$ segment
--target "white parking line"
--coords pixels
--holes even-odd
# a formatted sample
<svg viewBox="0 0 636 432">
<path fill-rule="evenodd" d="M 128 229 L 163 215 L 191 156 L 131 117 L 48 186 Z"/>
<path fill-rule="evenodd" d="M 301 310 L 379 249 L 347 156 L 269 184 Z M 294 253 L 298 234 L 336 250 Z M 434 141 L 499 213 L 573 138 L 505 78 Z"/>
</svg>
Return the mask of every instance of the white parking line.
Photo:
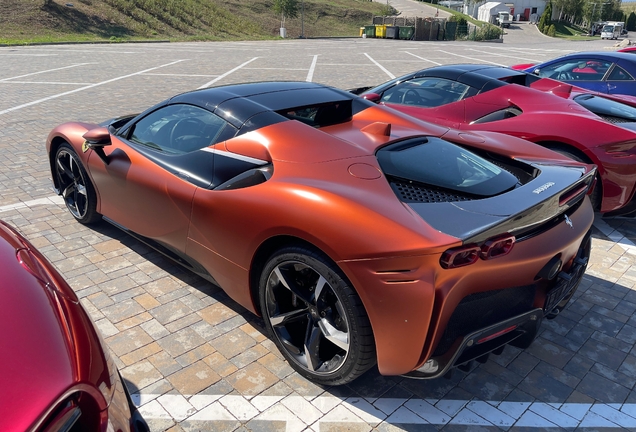
<svg viewBox="0 0 636 432">
<path fill-rule="evenodd" d="M 64 205 L 64 202 L 62 198 L 56 195 L 51 195 L 53 196 L 31 200 L 8 205 L 0 206 L 0 213 L 23 208 L 28 208 L 40 205 L 45 205 L 47 206 L 52 205 L 57 206 Z"/>
<path fill-rule="evenodd" d="M 396 76 L 394 75 L 381 65 L 379 63 L 366 53 L 363 54 L 370 60 L 384 72 L 392 79 L 396 78 Z"/>
<path fill-rule="evenodd" d="M 186 60 L 184 59 L 175 61 L 159 66 L 147 69 L 141 71 L 110 79 L 99 83 L 93 84 L 76 89 L 50 96 L 34 101 L 0 111 L 0 115 L 2 115 L 24 108 L 45 102 L 54 99 L 96 87 L 114 82 L 123 79 L 142 74 L 147 72 L 179 63 Z"/>
<path fill-rule="evenodd" d="M 542 430 L 548 427 L 573 428 L 577 427 L 630 428 L 636 427 L 636 404 L 570 403 L 556 404 L 528 401 L 523 402 L 435 399 L 378 398 L 371 401 L 356 396 L 343 399 L 325 393 L 315 398 L 296 396 L 257 396 L 250 398 L 239 395 L 155 395 L 133 394 L 132 399 L 145 419 L 173 419 L 177 421 L 187 420 L 195 429 L 198 422 L 223 421 L 235 421 L 246 422 L 252 419 L 264 421 L 286 421 L 286 431 L 301 430 L 313 424 L 313 430 L 319 430 L 320 425 L 327 426 L 331 423 L 346 423 L 367 424 L 374 427 L 381 423 L 408 425 L 461 425 L 509 428 L 515 426 Z"/>
<path fill-rule="evenodd" d="M 206 88 L 236 71 L 240 69 L 259 58 L 260 57 L 255 57 L 250 60 L 249 60 L 229 71 L 223 74 L 203 85 L 197 89 L 201 89 Z"/>
<path fill-rule="evenodd" d="M 38 57 L 53 56 L 57 56 L 57 54 L 30 54 L 12 53 L 0 53 L 0 56 L 19 56 Z"/>
<path fill-rule="evenodd" d="M 56 71 L 73 68 L 76 67 L 91 64 L 96 64 L 94 63 L 79 63 L 81 64 L 76 64 L 57 68 L 40 71 L 26 74 L 8 78 L 0 79 L 0 82 L 3 82 L 15 79 L 46 73 Z"/>
<path fill-rule="evenodd" d="M 21 84 L 26 84 L 30 85 L 32 84 L 53 85 L 89 85 L 92 83 L 62 82 L 52 82 L 18 81 L 0 81 L 0 85 Z"/>
<path fill-rule="evenodd" d="M 436 65 L 441 65 L 441 63 L 436 62 L 414 54 L 410 52 L 404 51 L 405 53 L 422 60 L 432 63 Z"/>
<path fill-rule="evenodd" d="M 315 69 L 317 63 L 318 55 L 314 55 L 313 58 L 306 80 L 307 82 L 311 82 L 313 80 L 313 76 Z"/>
<path fill-rule="evenodd" d="M 482 53 L 490 55 L 509 58 L 518 59 L 524 60 L 526 64 L 529 61 L 535 62 L 540 63 L 538 62 L 543 62 L 544 60 L 531 59 L 526 56 L 515 56 L 503 54 L 499 54 L 491 52 L 474 49 L 468 49 L 471 51 Z"/>
<path fill-rule="evenodd" d="M 477 58 L 465 56 L 449 52 L 442 50 L 437 50 L 440 52 L 453 56 L 469 59 L 469 60 L 481 62 L 488 63 L 500 66 L 504 66 L 506 65 L 502 64 L 485 60 Z"/>
<path fill-rule="evenodd" d="M 143 75 L 148 76 L 166 76 L 187 77 L 205 77 L 209 78 L 218 76 L 215 74 L 184 74 L 168 73 L 164 74 L 158 73 L 146 73 Z"/>
<path fill-rule="evenodd" d="M 619 246 L 625 250 L 628 254 L 636 255 L 636 245 L 617 230 L 616 230 L 609 225 L 599 216 L 595 214 L 594 226 L 602 232 L 606 236 L 611 240 L 615 242 Z"/>
</svg>

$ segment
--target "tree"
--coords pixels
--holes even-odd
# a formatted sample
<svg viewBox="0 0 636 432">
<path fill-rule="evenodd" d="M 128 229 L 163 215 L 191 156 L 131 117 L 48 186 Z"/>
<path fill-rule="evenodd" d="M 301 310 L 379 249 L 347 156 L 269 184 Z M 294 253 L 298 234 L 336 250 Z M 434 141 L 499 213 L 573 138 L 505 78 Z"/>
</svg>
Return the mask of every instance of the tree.
<svg viewBox="0 0 636 432">
<path fill-rule="evenodd" d="M 545 10 L 541 16 L 538 26 L 538 28 L 542 33 L 546 33 L 548 29 L 551 22 L 552 10 L 552 3 L 553 2 L 549 1 L 546 6 Z"/>
<path fill-rule="evenodd" d="M 628 31 L 632 31 L 636 30 L 636 15 L 633 10 L 629 15 L 626 22 L 626 28 Z"/>
<path fill-rule="evenodd" d="M 281 14 L 281 28 L 285 28 L 285 20 L 287 17 L 294 18 L 298 16 L 298 0 L 274 0 L 273 6 L 273 10 L 277 13 Z"/>
<path fill-rule="evenodd" d="M 552 0 L 553 8 L 559 12 L 558 21 L 568 21 L 572 23 L 575 23 L 577 19 L 583 16 L 584 7 L 587 0 Z"/>
</svg>

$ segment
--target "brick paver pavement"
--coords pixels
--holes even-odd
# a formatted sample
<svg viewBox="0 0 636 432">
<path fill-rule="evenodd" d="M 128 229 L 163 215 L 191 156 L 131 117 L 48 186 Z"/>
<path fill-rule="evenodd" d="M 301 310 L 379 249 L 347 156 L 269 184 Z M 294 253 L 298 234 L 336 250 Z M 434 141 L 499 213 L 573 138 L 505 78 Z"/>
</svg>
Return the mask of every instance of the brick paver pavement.
<svg viewBox="0 0 636 432">
<path fill-rule="evenodd" d="M 204 85 L 274 79 L 312 80 L 346 88 L 382 82 L 388 78 L 431 65 L 472 61 L 505 65 L 546 59 L 571 50 L 604 46 L 601 42 L 583 43 L 546 42 L 540 45 L 519 41 L 500 44 L 415 42 L 361 39 L 258 42 L 0 47 L 0 218 L 19 228 L 55 265 L 68 280 L 99 327 L 139 408 L 154 431 L 230 430 L 381 430 L 489 430 L 636 429 L 636 318 L 635 261 L 636 223 L 628 219 L 596 219 L 590 267 L 571 305 L 554 320 L 545 323 L 539 338 L 526 352 L 511 347 L 467 373 L 457 372 L 449 379 L 422 381 L 380 376 L 374 369 L 350 385 L 327 389 L 308 382 L 293 371 L 264 332 L 262 321 L 233 302 L 223 291 L 187 271 L 105 222 L 88 228 L 76 223 L 50 188 L 50 173 L 43 143 L 51 127 L 68 120 L 99 121 L 125 113 L 139 111 L 174 94 Z"/>
</svg>

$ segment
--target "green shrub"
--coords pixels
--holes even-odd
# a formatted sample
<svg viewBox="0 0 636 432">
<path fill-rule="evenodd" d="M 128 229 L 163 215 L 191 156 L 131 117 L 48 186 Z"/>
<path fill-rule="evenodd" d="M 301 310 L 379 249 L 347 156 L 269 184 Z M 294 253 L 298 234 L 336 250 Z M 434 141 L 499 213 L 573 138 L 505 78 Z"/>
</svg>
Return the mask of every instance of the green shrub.
<svg viewBox="0 0 636 432">
<path fill-rule="evenodd" d="M 492 40 L 501 38 L 503 31 L 500 27 L 490 24 L 486 24 L 479 28 L 474 28 L 472 32 L 468 32 L 466 39 L 471 40 L 477 41 Z"/>
<path fill-rule="evenodd" d="M 556 35 L 556 29 L 554 24 L 551 24 L 548 29 L 546 33 L 547 35 L 551 37 L 555 37 Z"/>
<path fill-rule="evenodd" d="M 456 33 L 458 37 L 465 36 L 468 34 L 468 23 L 466 19 L 462 17 L 461 17 L 457 19 L 457 31 Z"/>
</svg>

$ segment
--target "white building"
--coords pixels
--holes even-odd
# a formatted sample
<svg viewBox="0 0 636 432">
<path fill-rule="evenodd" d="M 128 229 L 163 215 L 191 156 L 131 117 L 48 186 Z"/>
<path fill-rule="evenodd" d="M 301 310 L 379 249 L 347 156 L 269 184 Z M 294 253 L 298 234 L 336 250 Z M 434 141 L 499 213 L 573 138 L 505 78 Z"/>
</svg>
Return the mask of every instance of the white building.
<svg viewBox="0 0 636 432">
<path fill-rule="evenodd" d="M 488 2 L 478 7 L 478 13 L 477 18 L 478 20 L 495 24 L 494 17 L 498 15 L 499 12 L 509 12 L 510 8 L 503 3 L 499 2 Z"/>
<path fill-rule="evenodd" d="M 546 0 L 502 0 L 500 3 L 506 6 L 515 20 L 527 21 L 530 20 L 531 15 L 536 14 L 536 16 L 540 16 L 546 8 Z M 496 2 L 479 1 L 474 3 L 468 4 L 468 2 L 465 3 L 463 12 L 477 19 L 481 20 L 478 16 L 480 7 L 485 5 L 488 3 L 498 3 Z"/>
</svg>

